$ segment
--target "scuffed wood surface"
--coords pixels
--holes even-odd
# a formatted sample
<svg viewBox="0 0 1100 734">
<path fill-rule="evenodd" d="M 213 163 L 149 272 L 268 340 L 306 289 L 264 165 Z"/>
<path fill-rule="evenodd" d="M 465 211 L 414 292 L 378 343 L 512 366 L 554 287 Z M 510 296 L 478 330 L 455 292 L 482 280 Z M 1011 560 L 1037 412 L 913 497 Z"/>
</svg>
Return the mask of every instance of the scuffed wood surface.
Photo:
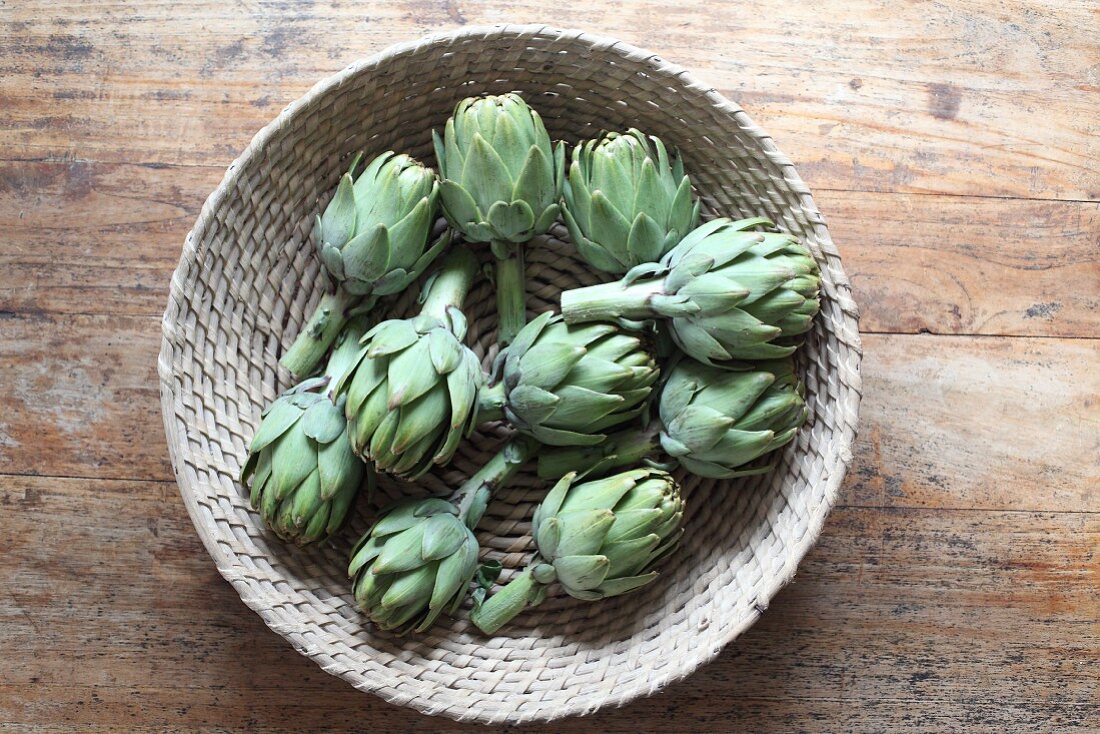
<svg viewBox="0 0 1100 734">
<path fill-rule="evenodd" d="M 852 501 L 864 505 L 1100 512 L 1100 368 L 1100 340 L 865 334 L 864 393 L 855 463 L 847 478 Z M 0 472 L 119 479 L 173 479 L 157 403 L 156 355 L 161 344 L 157 317 L 115 317 L 104 315 L 37 313 L 0 316 L 0 373 L 10 377 L 0 383 L 0 403 L 8 407 L 0 418 Z"/>
<path fill-rule="evenodd" d="M 758 624 L 708 666 L 658 696 L 586 719 L 572 719 L 523 731 L 571 732 L 702 731 L 880 731 L 884 721 L 910 731 L 978 730 L 1087 732 L 1100 725 L 1097 710 L 1100 627 L 1094 615 L 1100 543 L 1100 514 L 851 507 L 849 490 L 795 580 L 777 598 Z M 151 731 L 302 731 L 370 729 L 385 720 L 387 730 L 480 731 L 395 708 L 331 678 L 264 627 L 217 575 L 170 483 L 10 477 L 0 478 L 0 505 L 12 518 L 0 562 L 10 592 L 0 609 L 0 641 L 8 658 L 0 691 L 0 720 L 77 727 L 86 732 L 118 725 Z"/>
<path fill-rule="evenodd" d="M 1100 10 L 1091 0 L 903 2 L 892 0 L 857 0 L 820 5 L 783 3 L 772 7 L 725 2 L 571 2 L 555 6 L 562 25 L 601 31 L 676 61 L 748 108 L 793 159 L 812 187 L 1092 200 L 1100 199 L 1094 168 L 1100 152 L 1095 94 L 1100 82 L 1095 42 Z M 181 5 L 145 0 L 125 4 L 71 0 L 57 3 L 10 3 L 4 16 L 6 41 L 0 48 L 0 145 L 24 160 L 63 157 L 113 162 L 152 162 L 224 166 L 279 109 L 325 75 L 396 42 L 457 25 L 547 21 L 546 4 L 535 0 L 355 3 L 275 2 L 229 3 L 207 0 Z"/>
<path fill-rule="evenodd" d="M 1087 0 L 949 0 L 939 3 L 857 0 L 851 3 L 750 5 L 720 2 L 564 3 L 555 8 L 566 23 L 632 41 L 686 67 L 744 106 L 796 163 L 831 226 L 863 312 L 865 396 L 853 468 L 820 542 L 756 626 L 688 680 L 623 709 L 525 731 L 1087 732 L 1100 730 L 1100 193 L 1100 6 Z M 185 233 L 228 164 L 258 129 L 318 79 L 392 43 L 464 24 L 546 20 L 545 5 L 525 0 L 368 3 L 82 1 L 0 3 L 0 580 L 0 731 L 148 731 L 485 730 L 422 716 L 353 690 L 296 653 L 243 605 L 206 556 L 178 496 L 163 439 L 155 370 L 160 315 Z"/>
<path fill-rule="evenodd" d="M 856 192 L 825 190 L 814 193 L 844 258 L 846 271 L 860 295 L 861 329 L 870 332 L 1058 336 L 1094 336 L 1100 292 L 1100 203 Z M 0 253 L 0 305 L 7 311 L 153 315 L 163 313 L 169 279 L 178 261 L 182 241 L 206 195 L 219 183 L 225 170 L 213 167 L 163 166 L 77 162 L 0 162 L 0 228 L 13 240 Z"/>
</svg>

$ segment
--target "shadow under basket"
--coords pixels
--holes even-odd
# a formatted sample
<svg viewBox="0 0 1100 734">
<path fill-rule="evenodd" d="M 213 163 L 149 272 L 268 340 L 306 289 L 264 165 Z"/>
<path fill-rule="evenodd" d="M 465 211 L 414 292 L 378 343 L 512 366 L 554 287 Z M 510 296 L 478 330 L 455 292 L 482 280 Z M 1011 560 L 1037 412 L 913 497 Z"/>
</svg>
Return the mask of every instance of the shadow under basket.
<svg viewBox="0 0 1100 734">
<path fill-rule="evenodd" d="M 271 628 L 327 671 L 361 689 L 422 712 L 488 723 L 515 723 L 587 713 L 655 692 L 709 660 L 757 619 L 815 541 L 850 463 L 861 390 L 857 312 L 839 256 L 811 196 L 788 160 L 740 108 L 660 57 L 612 39 L 537 26 L 499 26 L 438 35 L 388 49 L 319 83 L 259 132 L 203 206 L 172 280 L 159 361 L 163 414 L 173 466 L 188 512 L 220 572 Z M 552 137 L 572 142 L 609 130 L 637 127 L 677 147 L 708 212 L 731 217 L 766 216 L 809 246 L 822 269 L 822 310 L 797 357 L 812 417 L 766 475 L 725 482 L 682 475 L 687 502 L 683 545 L 660 565 L 660 579 L 632 594 L 595 603 L 575 601 L 554 588 L 550 599 L 489 638 L 468 623 L 469 602 L 454 619 L 443 617 L 427 635 L 399 637 L 376 630 L 354 606 L 346 573 L 348 552 L 378 507 L 408 489 L 385 480 L 373 499 L 361 501 L 347 527 L 331 541 L 303 550 L 284 544 L 265 529 L 236 480 L 262 409 L 292 382 L 277 362 L 319 300 L 326 283 L 310 237 L 313 221 L 356 152 L 404 151 L 431 163 L 431 129 L 442 127 L 458 100 L 475 94 L 519 91 L 542 116 Z M 530 516 L 547 488 L 529 470 L 496 496 L 478 530 L 485 556 L 503 561 L 505 582 L 531 553 Z M 554 308 L 560 289 L 598 282 L 559 226 L 528 247 L 528 304 L 531 314 Z M 462 446 L 453 463 L 419 481 L 416 492 L 448 492 L 492 455 L 506 436 L 505 427 L 487 424 Z M 495 356 L 495 308 L 491 286 L 482 278 L 469 297 L 470 344 L 487 363 Z M 379 303 L 378 317 L 404 316 L 415 311 L 414 288 L 400 298 Z"/>
</svg>

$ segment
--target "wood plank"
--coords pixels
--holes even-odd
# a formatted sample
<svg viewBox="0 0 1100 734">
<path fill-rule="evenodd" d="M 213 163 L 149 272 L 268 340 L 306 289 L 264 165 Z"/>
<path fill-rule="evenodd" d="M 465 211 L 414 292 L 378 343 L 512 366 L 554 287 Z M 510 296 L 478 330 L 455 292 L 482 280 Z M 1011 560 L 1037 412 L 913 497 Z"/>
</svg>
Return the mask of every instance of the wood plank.
<svg viewBox="0 0 1100 734">
<path fill-rule="evenodd" d="M 859 505 L 1039 510 L 1100 511 L 1100 496 L 1092 490 L 1100 484 L 1100 392 L 1100 340 L 866 335 L 861 432 L 848 482 Z M 109 478 L 172 479 L 160 416 L 155 362 L 160 342 L 158 318 L 52 314 L 11 314 L 0 320 L 0 373 L 11 377 L 0 382 L 0 403 L 8 407 L 0 418 L 0 472 Z"/>
<path fill-rule="evenodd" d="M 922 196 L 822 191 L 815 196 L 839 248 L 860 309 L 862 330 L 871 332 L 1095 337 L 1100 334 L 1100 204 L 941 196 Z"/>
<path fill-rule="evenodd" d="M 594 29 L 642 45 L 686 67 L 744 105 L 798 164 L 811 186 L 856 190 L 927 192 L 1088 200 L 1100 199 L 1100 139 L 1096 109 L 1096 5 L 1086 0 L 1010 0 L 993 5 L 975 0 L 952 0 L 937 4 L 864 0 L 832 6 L 825 14 L 810 6 L 785 7 L 783 13 L 746 13 L 738 4 L 653 2 L 569 5 L 569 26 Z M 192 3 L 187 14 L 152 0 L 121 6 L 101 0 L 97 2 L 21 3 L 0 19 L 0 150 L 6 159 L 74 158 L 106 161 L 225 165 L 278 110 L 324 76 L 393 43 L 458 25 L 545 20 L 545 6 L 532 0 L 497 0 L 473 6 L 405 0 L 373 6 L 367 15 L 356 5 Z M 699 28 L 723 28 L 701 45 Z"/>
<path fill-rule="evenodd" d="M 0 226 L 6 235 L 0 243 L 0 311 L 19 312 L 87 313 L 152 316 L 164 313 L 170 278 L 178 262 L 183 243 L 206 197 L 220 182 L 225 171 L 209 167 L 163 167 L 70 162 L 62 163 L 0 163 Z"/>
<path fill-rule="evenodd" d="M 1100 411 L 1100 340 L 1066 340 L 864 335 L 864 390 L 855 460 L 847 480 L 860 504 L 956 508 L 1079 510 L 1100 511 Z"/>
<path fill-rule="evenodd" d="M 739 729 L 872 732 L 902 726 L 908 731 L 983 730 L 1087 731 L 1100 723 L 1100 606 L 1095 595 L 1100 528 L 1099 514 L 966 511 L 847 507 L 835 510 L 818 545 L 807 558 L 795 582 L 780 594 L 758 624 L 712 663 L 662 694 L 588 719 L 570 719 L 533 731 L 631 731 L 661 729 L 715 731 L 736 720 Z M 269 631 L 218 576 L 195 534 L 171 483 L 0 476 L 0 498 L 9 530 L 0 541 L 0 574 L 10 581 L 0 603 L 0 643 L 7 652 L 0 694 L 0 721 L 16 727 L 44 724 L 93 731 L 131 721 L 150 730 L 351 730 L 384 717 L 402 730 L 428 726 L 445 732 L 475 729 L 429 719 L 357 692 L 324 673 Z"/>
<path fill-rule="evenodd" d="M 478 734 L 488 731 L 529 732 L 536 734 L 638 734 L 642 732 L 712 732 L 724 734 L 745 731 L 835 734 L 838 723 L 850 734 L 880 734 L 885 731 L 925 734 L 977 731 L 1094 734 L 1097 708 L 1088 704 L 1045 703 L 1039 706 L 1009 700 L 977 701 L 955 705 L 929 700 L 898 701 L 767 698 L 729 692 L 737 676 L 702 688 L 680 683 L 646 701 L 635 701 L 616 712 L 562 720 L 546 725 L 490 728 L 419 715 L 350 689 L 339 695 L 311 686 L 312 680 L 286 675 L 286 692 L 223 691 L 195 700 L 196 692 L 146 687 L 134 692 L 99 688 L 70 689 L 45 686 L 0 686 L 0 694 L 16 696 L 30 716 L 10 725 L 0 724 L 0 731 L 41 734 L 78 731 L 82 734 L 115 734 L 123 721 L 127 732 L 154 734 L 247 731 L 251 734 L 288 734 L 301 731 L 358 732 L 379 722 L 400 731 Z M 695 681 L 706 672 L 697 672 L 688 681 Z M 329 680 L 328 686 L 343 686 L 342 682 Z"/>
<path fill-rule="evenodd" d="M 0 471 L 24 474 L 170 479 L 172 475 L 161 419 L 156 361 L 160 343 L 159 320 L 147 317 L 0 314 L 0 404 L 6 406 L 0 418 Z"/>
<path fill-rule="evenodd" d="M 1100 204 L 1088 203 L 822 191 L 817 197 L 841 251 L 861 309 L 863 330 L 884 332 L 1067 336 L 1094 336 L 1100 332 Z M 64 163 L 0 163 L 0 227 L 6 234 L 0 245 L 0 311 L 156 315 L 163 311 L 169 281 L 184 239 L 207 193 L 219 183 L 222 172 L 211 167 L 157 166 L 68 162 Z"/>
</svg>

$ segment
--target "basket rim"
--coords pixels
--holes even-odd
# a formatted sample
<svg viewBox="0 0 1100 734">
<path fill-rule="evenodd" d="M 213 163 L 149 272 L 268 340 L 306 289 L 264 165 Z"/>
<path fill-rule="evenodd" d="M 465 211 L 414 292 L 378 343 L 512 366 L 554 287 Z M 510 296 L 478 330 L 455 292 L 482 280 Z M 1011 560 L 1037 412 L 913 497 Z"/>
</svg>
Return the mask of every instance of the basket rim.
<svg viewBox="0 0 1100 734">
<path fill-rule="evenodd" d="M 218 570 L 249 608 L 258 614 L 265 624 L 327 672 L 345 679 L 353 687 L 376 694 L 388 702 L 409 707 L 428 715 L 444 715 L 455 720 L 501 723 L 501 716 L 480 714 L 477 710 L 455 711 L 421 699 L 387 694 L 388 681 L 373 673 L 356 674 L 357 681 L 330 669 L 331 656 L 294 630 L 287 630 L 237 571 L 245 566 L 235 556 L 222 552 L 216 539 L 205 530 L 186 464 L 181 468 L 180 459 L 187 442 L 180 439 L 174 406 L 173 359 L 177 335 L 181 328 L 178 317 L 185 307 L 185 278 L 187 265 L 196 261 L 196 235 L 204 232 L 231 191 L 242 169 L 303 109 L 348 81 L 422 47 L 509 35 L 565 38 L 604 51 L 616 51 L 650 67 L 648 73 L 675 80 L 682 93 L 702 96 L 705 102 L 742 124 L 742 128 L 782 170 L 784 179 L 801 200 L 804 210 L 811 213 L 815 231 L 825 245 L 836 247 L 809 191 L 789 159 L 777 149 L 771 137 L 754 123 L 742 108 L 680 66 L 642 48 L 613 37 L 577 29 L 561 29 L 547 24 L 495 24 L 471 26 L 429 34 L 414 40 L 399 42 L 361 59 L 324 78 L 292 102 L 254 135 L 244 150 L 229 164 L 221 181 L 204 202 L 195 223 L 186 236 L 180 259 L 170 282 L 168 302 L 162 318 L 162 338 L 158 361 L 162 414 L 170 457 L 181 496 L 199 536 Z M 851 462 L 862 392 L 862 349 L 858 328 L 859 314 L 853 302 L 843 309 L 845 322 L 852 326 L 844 341 L 854 356 L 846 383 L 854 397 L 842 408 L 851 421 L 838 433 L 833 447 L 840 458 L 839 469 L 828 478 L 820 511 L 811 520 L 801 540 L 792 546 L 785 574 L 768 577 L 757 597 L 756 613 L 724 630 L 718 645 L 684 657 L 649 680 L 647 690 L 606 694 L 600 703 L 566 702 L 550 711 L 544 708 L 531 712 L 514 711 L 504 719 L 509 723 L 548 721 L 567 716 L 588 714 L 604 706 L 621 706 L 638 697 L 649 695 L 687 676 L 712 659 L 758 620 L 776 594 L 792 580 L 798 566 L 819 537 Z M 851 284 L 838 259 L 837 267 L 829 271 L 834 286 L 851 298 Z"/>
</svg>

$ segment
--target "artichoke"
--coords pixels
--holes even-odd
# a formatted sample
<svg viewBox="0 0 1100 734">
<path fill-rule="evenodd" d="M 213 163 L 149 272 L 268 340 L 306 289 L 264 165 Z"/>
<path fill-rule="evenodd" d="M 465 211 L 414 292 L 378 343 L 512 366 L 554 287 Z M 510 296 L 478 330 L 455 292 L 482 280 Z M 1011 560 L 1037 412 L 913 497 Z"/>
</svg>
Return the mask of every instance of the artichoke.
<svg viewBox="0 0 1100 734">
<path fill-rule="evenodd" d="M 331 391 L 326 391 L 347 367 L 357 348 L 358 337 L 363 333 L 361 324 L 355 321 L 346 331 L 329 362 L 324 376 L 304 381 L 279 397 L 264 411 L 261 424 L 250 445 L 250 455 L 242 470 L 241 481 L 246 486 L 251 479 L 250 501 L 253 508 L 258 509 L 264 522 L 282 539 L 303 545 L 327 538 L 340 528 L 366 477 L 370 487 L 375 475 L 352 453 L 345 427 L 343 398 L 333 399 Z"/>
<path fill-rule="evenodd" d="M 611 435 L 599 446 L 566 448 L 541 453 L 537 473 L 544 478 L 555 478 L 570 470 L 599 473 L 614 467 L 638 463 L 662 449 L 687 471 L 706 478 L 730 478 L 765 473 L 774 468 L 772 464 L 747 468 L 743 465 L 789 443 L 808 418 L 804 386 L 794 374 L 790 359 L 757 363 L 751 371 L 733 372 L 684 359 L 671 368 L 659 399 L 660 420 L 642 428 L 631 428 Z"/>
<path fill-rule="evenodd" d="M 457 105 L 441 136 L 433 130 L 435 152 L 440 171 L 443 211 L 452 225 L 470 241 L 490 243 L 496 255 L 502 259 L 511 255 L 511 245 L 521 244 L 548 230 L 557 217 L 564 167 L 564 148 L 561 143 L 554 147 L 539 115 L 517 94 L 508 94 L 465 99 Z"/>
<path fill-rule="evenodd" d="M 556 480 L 570 471 L 582 472 L 589 476 L 602 476 L 612 469 L 644 463 L 658 464 L 654 460 L 661 448 L 659 439 L 661 428 L 660 421 L 653 421 L 646 426 L 633 426 L 608 435 L 606 439 L 598 445 L 552 448 L 539 453 L 537 470 L 538 476 L 543 479 Z"/>
<path fill-rule="evenodd" d="M 711 221 L 692 231 L 658 263 L 645 264 L 632 269 L 620 281 L 566 291 L 561 294 L 562 313 L 567 323 L 614 319 L 667 319 L 672 339 L 688 356 L 708 364 L 742 368 L 745 360 L 776 359 L 792 354 L 797 344 L 775 341 L 807 332 L 819 307 L 820 273 L 811 253 L 789 234 L 746 231 L 757 225 L 772 226 L 767 220 L 753 219 L 734 222 L 724 218 Z"/>
<path fill-rule="evenodd" d="M 544 599 L 547 585 L 558 581 L 569 595 L 582 600 L 596 600 L 629 592 L 653 581 L 658 575 L 651 567 L 676 545 L 682 534 L 683 503 L 677 483 L 666 471 L 650 468 L 637 468 L 604 479 L 575 484 L 575 473 L 567 474 L 558 482 L 535 512 L 532 528 L 538 553 L 526 570 L 473 612 L 471 619 L 485 633 L 492 634 L 526 607 L 536 605 Z"/>
<path fill-rule="evenodd" d="M 481 392 L 478 422 L 504 417 L 520 431 L 545 444 L 560 446 L 597 444 L 605 438 L 604 431 L 631 420 L 641 412 L 659 375 L 659 369 L 653 357 L 638 338 L 609 323 L 597 323 L 574 326 L 566 325 L 560 317 L 547 312 L 526 325 L 513 343 L 498 358 L 499 382 Z"/>
<path fill-rule="evenodd" d="M 669 154 L 659 138 L 631 129 L 624 134 L 611 132 L 598 139 L 586 141 L 576 146 L 563 191 L 563 217 L 572 239 L 582 257 L 596 269 L 621 275 L 636 266 L 659 260 L 698 224 L 699 202 L 693 201 L 691 183 L 678 156 Z"/>
<path fill-rule="evenodd" d="M 467 585 L 476 570 L 479 546 L 474 534 L 459 517 L 457 508 L 445 499 L 430 498 L 405 500 L 386 512 L 353 550 L 349 569 L 356 602 L 382 630 L 427 630 L 444 610 L 454 613 L 465 595 Z"/>
<path fill-rule="evenodd" d="M 672 368 L 661 393 L 659 409 L 663 430 L 659 437 L 662 447 L 688 471 L 707 478 L 727 478 L 767 472 L 772 466 L 743 469 L 739 467 L 790 442 L 809 416 L 803 383 L 795 376 L 791 359 L 757 363 L 751 371 L 731 372 L 688 360 L 681 361 Z"/>
<path fill-rule="evenodd" d="M 295 342 L 282 359 L 282 364 L 295 374 L 306 374 L 320 358 L 342 326 L 352 308 L 364 298 L 363 309 L 369 308 L 375 298 L 400 293 L 419 277 L 451 240 L 448 230 L 428 245 L 437 210 L 439 185 L 434 172 L 407 155 L 386 152 L 373 159 L 359 175 L 353 178 L 362 156 L 355 158 L 348 172 L 341 178 L 333 198 L 316 221 L 314 234 L 322 264 L 337 285 L 335 292 L 325 296 Z"/>
<path fill-rule="evenodd" d="M 500 344 L 508 344 L 525 322 L 525 299 L 522 243 L 548 230 L 558 215 L 564 168 L 564 146 L 553 146 L 540 117 L 518 94 L 469 98 L 458 103 L 442 134 L 432 131 L 441 180 L 440 188 L 444 213 L 451 225 L 472 242 L 489 243 L 497 261 L 497 289 Z"/>
<path fill-rule="evenodd" d="M 349 569 L 356 602 L 381 629 L 403 633 L 412 630 L 421 632 L 429 628 L 443 611 L 454 614 L 466 594 L 468 585 L 477 568 L 479 546 L 473 532 L 487 505 L 491 492 L 511 479 L 530 452 L 529 444 L 520 442 L 509 444 L 447 499 L 437 498 L 411 499 L 400 502 L 385 512 L 352 551 Z"/>
<path fill-rule="evenodd" d="M 381 321 L 364 336 L 351 372 L 337 388 L 344 397 L 352 450 L 380 470 L 408 479 L 419 478 L 434 464 L 445 464 L 451 459 L 461 438 L 469 434 L 475 424 L 477 400 L 484 378 L 478 357 L 463 343 L 468 325 L 461 308 L 478 265 L 467 248 L 457 248 L 449 255 L 438 273 L 425 285 L 426 299 L 420 314 L 416 318 Z"/>
</svg>

